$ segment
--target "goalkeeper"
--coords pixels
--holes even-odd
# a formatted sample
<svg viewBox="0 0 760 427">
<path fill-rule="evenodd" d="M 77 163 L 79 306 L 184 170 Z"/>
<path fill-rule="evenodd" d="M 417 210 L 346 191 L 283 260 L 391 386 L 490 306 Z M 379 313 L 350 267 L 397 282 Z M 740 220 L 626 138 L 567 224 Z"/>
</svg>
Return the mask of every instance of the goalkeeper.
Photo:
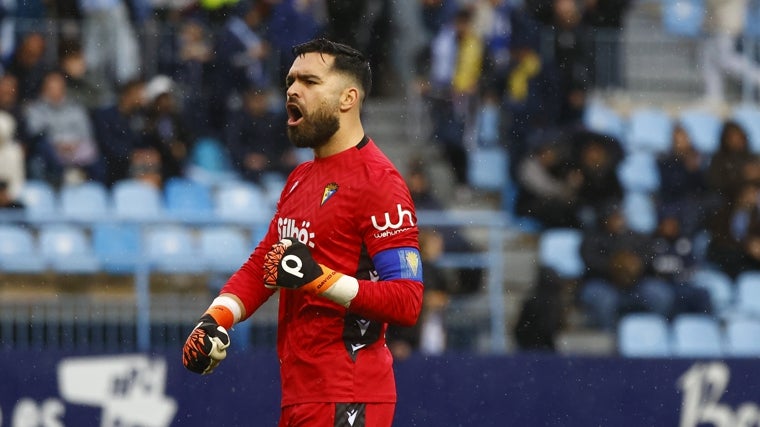
<svg viewBox="0 0 760 427">
<path fill-rule="evenodd" d="M 313 149 L 315 158 L 298 166 L 288 177 L 266 236 L 239 270 L 231 276 L 189 336 L 183 350 L 183 364 L 194 373 L 211 373 L 224 358 L 230 342 L 226 330 L 253 314 L 272 294 L 279 293 L 277 349 L 281 368 L 282 394 L 280 426 L 336 427 L 391 427 L 397 397 L 390 353 L 384 342 L 387 324 L 414 325 L 420 312 L 423 290 L 416 215 L 407 186 L 395 167 L 364 132 L 360 116 L 361 106 L 371 86 L 371 72 L 367 59 L 353 48 L 320 38 L 292 48 L 295 57 L 286 79 L 287 134 L 294 146 Z"/>
</svg>

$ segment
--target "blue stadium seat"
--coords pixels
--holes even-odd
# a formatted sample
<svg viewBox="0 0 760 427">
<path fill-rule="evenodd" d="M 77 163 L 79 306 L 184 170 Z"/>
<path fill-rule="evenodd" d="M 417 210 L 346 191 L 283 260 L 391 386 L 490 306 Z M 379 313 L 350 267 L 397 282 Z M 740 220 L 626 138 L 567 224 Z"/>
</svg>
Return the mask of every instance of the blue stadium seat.
<svg viewBox="0 0 760 427">
<path fill-rule="evenodd" d="M 103 270 L 111 274 L 130 274 L 134 273 L 143 255 L 143 249 L 141 229 L 137 224 L 120 222 L 106 223 L 99 222 L 92 225 L 92 233 L 93 249 L 101 264 Z"/>
<path fill-rule="evenodd" d="M 617 174 L 623 188 L 628 191 L 646 192 L 651 193 L 657 191 L 660 186 L 660 175 L 655 154 L 643 151 L 639 152 L 629 153 L 618 166 L 617 170 Z"/>
<path fill-rule="evenodd" d="M 744 104 L 734 108 L 731 115 L 734 120 L 741 125 L 747 134 L 751 151 L 755 153 L 760 153 L 760 107 L 749 104 Z"/>
<path fill-rule="evenodd" d="M 25 206 L 25 210 L 27 217 L 31 220 L 45 220 L 55 218 L 58 214 L 57 205 L 58 207 L 56 190 L 48 182 L 40 180 L 27 180 L 21 191 L 21 199 Z"/>
<path fill-rule="evenodd" d="M 109 213 L 109 203 L 110 195 L 108 190 L 102 183 L 91 181 L 75 185 L 66 185 L 61 188 L 59 192 L 60 211 L 63 216 L 68 219 L 95 220 L 107 217 Z"/>
<path fill-rule="evenodd" d="M 196 141 L 190 154 L 190 160 L 186 172 L 186 176 L 193 180 L 211 185 L 222 183 L 236 178 L 236 174 L 231 165 L 228 152 L 221 142 L 215 138 L 205 137 Z"/>
<path fill-rule="evenodd" d="M 695 37 L 699 36 L 702 32 L 702 24 L 705 18 L 705 0 L 663 0 L 661 15 L 664 29 L 670 34 L 678 36 Z"/>
<path fill-rule="evenodd" d="M 596 101 L 592 101 L 585 107 L 583 115 L 583 123 L 586 128 L 595 132 L 614 137 L 619 140 L 624 137 L 626 123 L 622 116 L 613 109 L 601 102 Z"/>
<path fill-rule="evenodd" d="M 689 135 L 694 148 L 701 153 L 708 155 L 712 154 L 718 149 L 720 134 L 723 124 L 722 118 L 712 112 L 696 109 L 682 111 L 679 115 L 678 119 L 681 124 Z"/>
<path fill-rule="evenodd" d="M 713 316 L 702 314 L 682 314 L 675 317 L 672 323 L 673 355 L 680 357 L 693 357 L 697 358 L 708 357 L 721 357 L 724 353 L 724 347 L 723 334 L 718 320 Z"/>
<path fill-rule="evenodd" d="M 664 316 L 653 313 L 631 313 L 622 317 L 618 323 L 617 332 L 617 340 L 618 352 L 621 356 L 630 357 L 668 357 L 671 353 L 671 349 L 670 332 L 668 322 Z"/>
<path fill-rule="evenodd" d="M 658 221 L 655 202 L 650 193 L 638 191 L 627 191 L 624 196 L 622 211 L 628 225 L 632 230 L 643 233 L 651 233 L 656 229 Z"/>
<path fill-rule="evenodd" d="M 760 271 L 746 271 L 739 274 L 734 281 L 735 285 L 735 299 L 734 310 L 731 310 L 736 314 L 760 317 Z"/>
<path fill-rule="evenodd" d="M 507 183 L 509 159 L 506 149 L 499 147 L 480 147 L 468 153 L 468 181 L 471 186 L 478 189 L 492 191 L 500 191 Z"/>
<path fill-rule="evenodd" d="M 756 357 L 760 356 L 760 319 L 752 318 L 734 318 L 727 320 L 725 328 L 725 333 L 726 355 L 738 357 Z"/>
<path fill-rule="evenodd" d="M 200 256 L 196 239 L 191 229 L 180 225 L 165 225 L 148 228 L 144 236 L 145 251 L 152 270 L 168 274 L 199 273 L 206 270 L 206 264 Z"/>
<path fill-rule="evenodd" d="M 210 270 L 215 272 L 226 273 L 232 273 L 238 269 L 247 259 L 253 249 L 247 232 L 242 231 L 240 228 L 232 226 L 208 226 L 200 229 L 200 233 L 199 237 L 200 243 L 199 247 L 200 255 Z"/>
<path fill-rule="evenodd" d="M 572 279 L 579 278 L 585 269 L 585 264 L 582 259 L 580 253 L 580 247 L 582 240 L 582 234 L 580 230 L 569 228 L 549 228 L 540 233 L 538 245 L 538 259 L 541 266 L 548 267 L 552 269 L 562 278 Z"/>
<path fill-rule="evenodd" d="M 38 241 L 41 254 L 53 271 L 65 273 L 94 273 L 100 270 L 100 264 L 95 254 L 89 237 L 83 227 L 67 224 L 44 224 L 39 227 Z"/>
<path fill-rule="evenodd" d="M 185 178 L 173 177 L 166 181 L 164 188 L 165 202 L 166 212 L 171 215 L 189 219 L 194 218 L 207 218 L 213 214 L 213 202 L 210 187 L 205 184 Z"/>
<path fill-rule="evenodd" d="M 40 273 L 46 271 L 46 265 L 38 250 L 38 247 L 33 232 L 24 226 L 13 224 L 0 224 L 0 271 L 8 273 Z"/>
<path fill-rule="evenodd" d="M 144 182 L 133 179 L 127 179 L 116 182 L 111 189 L 113 212 L 118 219 L 123 219 L 147 221 L 155 220 L 161 218 L 164 213 L 164 208 L 162 200 L 162 194 L 160 190 Z"/>
<path fill-rule="evenodd" d="M 707 290 L 710 296 L 713 308 L 719 316 L 722 316 L 726 311 L 730 309 L 734 301 L 734 282 L 728 274 L 718 269 L 709 267 L 704 267 L 698 269 L 692 273 L 690 280 L 690 284 Z"/>
<path fill-rule="evenodd" d="M 628 126 L 624 141 L 624 146 L 630 151 L 646 151 L 654 153 L 661 153 L 668 152 L 672 145 L 672 138 L 673 120 L 667 112 L 661 109 L 660 108 L 641 108 L 633 111 L 628 118 Z"/>
<path fill-rule="evenodd" d="M 232 181 L 221 184 L 215 193 L 215 212 L 218 217 L 227 220 L 246 222 L 263 222 L 269 220 L 275 209 L 269 205 L 262 189 L 252 183 L 243 181 Z"/>
</svg>

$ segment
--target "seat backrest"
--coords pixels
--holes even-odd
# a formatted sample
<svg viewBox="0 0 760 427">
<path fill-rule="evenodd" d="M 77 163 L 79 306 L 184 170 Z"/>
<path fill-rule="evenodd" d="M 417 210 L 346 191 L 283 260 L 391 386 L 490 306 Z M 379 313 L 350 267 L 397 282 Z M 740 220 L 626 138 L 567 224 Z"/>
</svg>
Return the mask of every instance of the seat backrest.
<svg viewBox="0 0 760 427">
<path fill-rule="evenodd" d="M 734 301 L 734 281 L 728 274 L 715 268 L 708 268 L 706 267 L 695 270 L 690 277 L 690 284 L 707 290 L 709 294 L 714 309 L 717 313 L 721 313 L 730 308 Z"/>
<path fill-rule="evenodd" d="M 745 271 L 736 276 L 735 283 L 735 307 L 737 311 L 749 315 L 760 316 L 760 271 Z"/>
<path fill-rule="evenodd" d="M 732 318 L 728 319 L 725 327 L 726 351 L 726 356 L 751 357 L 755 357 L 760 356 L 760 319 L 740 317 L 738 318 Z"/>
<path fill-rule="evenodd" d="M 669 326 L 667 320 L 664 316 L 653 313 L 630 313 L 621 318 L 618 324 L 617 331 L 617 335 L 618 351 L 621 356 L 630 357 L 665 357 L 671 355 Z"/>
<path fill-rule="evenodd" d="M 243 231 L 237 227 L 231 226 L 208 226 L 200 229 L 199 240 L 199 248 L 200 256 L 210 265 L 218 269 L 226 269 L 232 271 L 243 264 L 251 253 L 253 249 L 249 243 L 252 240 L 248 237 L 248 233 Z"/>
<path fill-rule="evenodd" d="M 683 357 L 719 357 L 723 355 L 724 351 L 722 330 L 717 319 L 711 315 L 701 314 L 680 314 L 674 319 L 672 325 L 673 349 L 673 355 Z"/>
<path fill-rule="evenodd" d="M 0 257 L 11 255 L 25 255 L 34 256 L 38 255 L 36 242 L 33 234 L 29 229 L 18 225 L 5 224 L 0 226 Z"/>
<path fill-rule="evenodd" d="M 668 152 L 672 145 L 672 138 L 673 120 L 666 111 L 658 108 L 642 108 L 633 111 L 629 117 L 627 131 L 624 140 L 624 146 L 630 151 L 646 151 L 654 153 L 661 153 Z"/>
<path fill-rule="evenodd" d="M 63 216 L 67 218 L 98 219 L 106 217 L 109 212 L 109 201 L 110 195 L 106 187 L 102 183 L 90 181 L 79 184 L 63 186 L 59 192 L 60 200 L 60 211 Z"/>
<path fill-rule="evenodd" d="M 627 154 L 621 163 L 617 166 L 617 174 L 623 188 L 629 191 L 654 192 L 660 188 L 660 176 L 655 155 L 649 152 L 641 151 Z"/>
<path fill-rule="evenodd" d="M 108 261 L 120 258 L 136 258 L 141 254 L 142 250 L 141 232 L 140 227 L 135 224 L 123 223 L 94 223 L 92 230 L 92 241 L 95 254 L 102 260 Z"/>
<path fill-rule="evenodd" d="M 58 259 L 62 257 L 74 257 L 82 255 L 92 255 L 93 251 L 90 239 L 82 227 L 69 224 L 53 224 L 41 226 L 39 230 L 39 246 L 41 254 L 48 259 Z"/>
<path fill-rule="evenodd" d="M 561 278 L 579 278 L 585 269 L 585 264 L 582 259 L 580 253 L 580 247 L 582 240 L 582 234 L 580 230 L 569 228 L 552 228 L 542 231 L 539 240 L 538 252 L 539 262 L 542 266 L 552 268 Z"/>
<path fill-rule="evenodd" d="M 182 226 L 168 225 L 148 229 L 145 234 L 145 251 L 150 259 L 156 261 L 161 261 L 163 257 L 170 256 L 182 256 L 193 257 L 197 256 L 197 243 L 194 237 L 191 229 Z"/>
<path fill-rule="evenodd" d="M 642 233 L 650 233 L 654 231 L 657 226 L 657 217 L 656 206 L 651 194 L 639 191 L 629 191 L 625 193 L 623 201 L 623 214 L 629 227 L 633 230 Z"/>
<path fill-rule="evenodd" d="M 692 37 L 696 37 L 702 34 L 702 25 L 706 15 L 705 4 L 705 0 L 664 0 L 663 2 L 661 15 L 664 29 L 670 34 L 678 36 Z"/>
<path fill-rule="evenodd" d="M 226 183 L 222 185 L 216 190 L 215 197 L 215 212 L 218 217 L 225 219 L 245 221 L 266 221 L 271 217 L 272 211 L 262 190 L 254 184 L 240 181 Z"/>
<path fill-rule="evenodd" d="M 164 187 L 165 205 L 167 213 L 184 216 L 189 215 L 207 215 L 213 212 L 213 201 L 211 195 L 211 189 L 206 185 L 190 179 L 175 177 L 168 179 Z"/>
<path fill-rule="evenodd" d="M 27 180 L 21 190 L 21 199 L 24 204 L 27 215 L 32 218 L 49 217 L 54 217 L 57 213 L 57 193 L 50 183 L 40 180 Z"/>
<path fill-rule="evenodd" d="M 583 122 L 585 126 L 590 130 L 619 139 L 623 138 L 625 130 L 625 121 L 621 115 L 607 105 L 601 102 L 592 101 L 584 108 Z"/>
<path fill-rule="evenodd" d="M 164 209 L 160 190 L 148 184 L 138 180 L 131 179 L 127 179 L 116 182 L 111 189 L 112 197 L 113 211 L 117 218 L 128 219 L 149 220 L 159 218 L 162 216 Z"/>
</svg>

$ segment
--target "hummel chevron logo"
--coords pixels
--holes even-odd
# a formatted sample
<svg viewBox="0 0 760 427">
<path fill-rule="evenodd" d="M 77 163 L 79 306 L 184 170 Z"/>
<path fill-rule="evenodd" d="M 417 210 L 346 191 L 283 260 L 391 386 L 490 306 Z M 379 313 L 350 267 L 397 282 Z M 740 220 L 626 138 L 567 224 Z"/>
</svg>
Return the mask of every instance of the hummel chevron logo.
<svg viewBox="0 0 760 427">
<path fill-rule="evenodd" d="M 367 345 L 368 344 L 351 344 L 352 350 L 354 352 L 359 351 L 357 350 L 361 349 Z"/>
<path fill-rule="evenodd" d="M 358 410 L 354 410 L 356 409 L 352 410 L 349 410 L 347 411 L 348 421 L 351 426 L 353 426 L 356 419 L 357 413 L 358 415 Z"/>
<path fill-rule="evenodd" d="M 359 325 L 361 335 L 364 336 L 371 322 L 369 320 L 363 319 L 358 319 L 357 321 L 358 327 Z"/>
</svg>

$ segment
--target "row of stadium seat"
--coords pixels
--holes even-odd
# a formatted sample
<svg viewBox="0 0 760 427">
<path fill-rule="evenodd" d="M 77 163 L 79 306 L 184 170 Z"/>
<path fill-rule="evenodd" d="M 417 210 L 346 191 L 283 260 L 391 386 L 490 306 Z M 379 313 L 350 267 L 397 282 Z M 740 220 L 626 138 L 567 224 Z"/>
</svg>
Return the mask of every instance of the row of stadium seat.
<svg viewBox="0 0 760 427">
<path fill-rule="evenodd" d="M 7 273 L 39 274 L 49 271 L 66 274 L 88 274 L 102 272 L 113 274 L 131 274 L 142 265 L 153 271 L 169 273 L 198 273 L 209 272 L 232 273 L 243 263 L 266 231 L 261 227 L 247 227 L 239 225 L 201 225 L 194 227 L 177 224 L 162 224 L 144 226 L 136 223 L 118 222 L 98 222 L 88 225 L 79 225 L 72 223 L 47 223 L 38 225 L 33 229 L 28 226 L 14 223 L 0 224 L 0 271 Z"/>
<path fill-rule="evenodd" d="M 741 316 L 732 317 L 723 322 L 711 316 L 702 314 L 681 314 L 670 322 L 663 316 L 650 313 L 632 313 L 623 317 L 619 323 L 617 334 L 618 354 L 627 357 L 760 357 L 760 318 Z"/>
<path fill-rule="evenodd" d="M 627 116 L 622 115 L 612 108 L 600 101 L 591 101 L 584 111 L 584 125 L 591 130 L 615 137 L 620 141 L 627 152 L 646 152 L 658 154 L 670 151 L 673 127 L 677 124 L 681 124 L 690 136 L 696 149 L 705 155 L 712 155 L 718 148 L 721 128 L 726 119 L 734 120 L 742 126 L 748 135 L 751 150 L 756 153 L 760 153 L 760 108 L 756 105 L 744 104 L 736 106 L 728 116 L 724 117 L 707 109 L 693 108 L 684 109 L 673 115 L 659 107 L 643 107 L 635 109 Z"/>
<path fill-rule="evenodd" d="M 136 221 L 154 221 L 174 218 L 185 221 L 195 220 L 200 221 L 217 219 L 255 222 L 268 221 L 273 212 L 276 198 L 279 194 L 281 183 L 272 183 L 267 187 L 261 187 L 249 182 L 236 180 L 226 181 L 214 187 L 186 178 L 171 178 L 165 184 L 163 190 L 135 179 L 127 179 L 117 182 L 109 190 L 102 183 L 89 181 L 79 184 L 64 185 L 58 191 L 45 181 L 33 180 L 27 181 L 22 191 L 22 200 L 26 207 L 25 218 L 34 221 L 55 220 L 94 221 L 106 219 L 114 219 Z"/>
</svg>

